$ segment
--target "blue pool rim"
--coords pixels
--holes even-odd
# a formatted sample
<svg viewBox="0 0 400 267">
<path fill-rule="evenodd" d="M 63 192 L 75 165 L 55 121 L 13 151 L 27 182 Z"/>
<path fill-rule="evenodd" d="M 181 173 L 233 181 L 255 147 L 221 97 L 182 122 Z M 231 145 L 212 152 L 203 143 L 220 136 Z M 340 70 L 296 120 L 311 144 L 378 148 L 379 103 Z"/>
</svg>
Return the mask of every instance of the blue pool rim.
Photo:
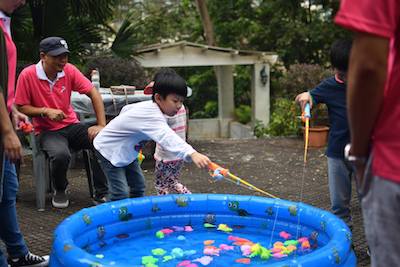
<svg viewBox="0 0 400 267">
<path fill-rule="evenodd" d="M 330 239 L 325 245 L 311 253 L 281 261 L 265 262 L 265 266 L 281 267 L 285 266 L 325 266 L 356 266 L 356 258 L 354 252 L 351 248 L 352 239 L 350 230 L 343 221 L 331 213 L 300 202 L 295 202 L 279 199 L 274 199 L 252 196 L 221 194 L 191 194 L 189 195 L 178 195 L 152 196 L 111 202 L 98 206 L 83 209 L 65 219 L 56 229 L 54 233 L 52 251 L 50 257 L 50 266 L 54 267 L 69 266 L 78 267 L 83 266 L 88 267 L 129 266 L 105 258 L 101 259 L 87 252 L 75 243 L 78 238 L 86 233 L 100 228 L 104 229 L 113 224 L 129 224 L 136 220 L 159 220 L 163 217 L 179 218 L 184 216 L 213 214 L 234 216 L 239 215 L 230 209 L 227 204 L 233 201 L 240 203 L 240 207 L 251 217 L 273 220 L 277 217 L 277 221 L 295 224 L 299 221 L 301 226 L 306 226 L 313 229 L 319 233 L 323 233 Z M 116 232 L 112 235 L 122 234 Z M 154 228 L 155 232 L 160 228 Z"/>
</svg>

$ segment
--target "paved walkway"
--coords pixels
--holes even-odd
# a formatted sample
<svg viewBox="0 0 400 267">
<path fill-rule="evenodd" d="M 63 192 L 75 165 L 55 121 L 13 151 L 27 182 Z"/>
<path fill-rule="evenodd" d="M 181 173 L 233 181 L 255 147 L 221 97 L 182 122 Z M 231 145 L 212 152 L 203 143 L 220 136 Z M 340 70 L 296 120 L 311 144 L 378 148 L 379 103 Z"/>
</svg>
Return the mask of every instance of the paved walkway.
<svg viewBox="0 0 400 267">
<path fill-rule="evenodd" d="M 298 139 L 277 138 L 276 139 L 238 140 L 226 140 L 193 142 L 193 146 L 199 151 L 208 155 L 211 159 L 228 168 L 235 174 L 244 178 L 259 187 L 282 198 L 299 202 L 301 187 L 303 192 L 302 201 L 323 209 L 329 209 L 329 197 L 327 181 L 326 160 L 321 149 L 314 149 L 309 151 L 309 161 L 304 171 L 304 182 L 301 186 L 303 170 L 302 155 L 302 140 Z M 85 171 L 78 167 L 69 171 L 70 191 L 70 197 L 71 203 L 69 208 L 61 210 L 52 208 L 48 197 L 45 212 L 37 212 L 35 205 L 35 197 L 34 184 L 32 180 L 32 170 L 31 159 L 27 155 L 21 169 L 20 191 L 17 206 L 20 224 L 26 240 L 31 250 L 37 254 L 50 254 L 53 230 L 63 219 L 81 209 L 92 205 L 88 192 Z M 195 193 L 221 193 L 257 195 L 257 193 L 223 181 L 216 183 L 210 179 L 206 171 L 198 169 L 192 164 L 187 164 L 182 175 L 184 183 Z M 354 225 L 353 238 L 359 266 L 369 266 L 369 259 L 366 253 L 366 243 L 362 227 L 362 219 L 357 199 L 352 199 Z M 144 173 L 146 177 L 147 188 L 146 195 L 154 195 L 153 176 L 153 161 L 147 160 L 143 165 Z"/>
</svg>

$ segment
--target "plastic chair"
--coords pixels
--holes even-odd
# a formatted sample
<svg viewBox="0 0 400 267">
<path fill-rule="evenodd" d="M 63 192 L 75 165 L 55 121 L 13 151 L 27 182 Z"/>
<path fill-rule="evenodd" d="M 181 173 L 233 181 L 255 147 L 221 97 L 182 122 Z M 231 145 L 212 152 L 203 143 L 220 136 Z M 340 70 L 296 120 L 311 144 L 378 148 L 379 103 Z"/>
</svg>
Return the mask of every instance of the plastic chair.
<svg viewBox="0 0 400 267">
<path fill-rule="evenodd" d="M 32 150 L 33 176 L 35 181 L 36 193 L 36 205 L 39 211 L 44 211 L 45 209 L 46 196 L 47 192 L 52 192 L 52 185 L 50 177 L 50 168 L 49 159 L 47 155 L 40 147 L 38 139 L 32 132 L 30 135 L 31 139 Z M 91 155 L 91 151 L 88 149 L 83 149 L 82 151 L 88 182 L 90 197 L 92 198 L 94 197 L 93 188 L 93 173 L 91 164 L 90 159 Z M 73 154 L 79 151 L 71 151 Z"/>
</svg>

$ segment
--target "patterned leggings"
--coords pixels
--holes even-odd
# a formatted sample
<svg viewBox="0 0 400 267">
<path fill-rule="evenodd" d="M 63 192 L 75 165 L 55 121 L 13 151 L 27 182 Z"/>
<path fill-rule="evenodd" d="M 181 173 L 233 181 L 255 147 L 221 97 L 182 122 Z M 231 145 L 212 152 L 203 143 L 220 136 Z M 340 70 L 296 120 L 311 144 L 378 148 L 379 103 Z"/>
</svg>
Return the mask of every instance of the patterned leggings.
<svg viewBox="0 0 400 267">
<path fill-rule="evenodd" d="M 184 163 L 183 160 L 178 160 L 176 161 L 164 162 L 160 161 L 156 161 L 155 170 L 154 175 L 155 173 L 155 188 L 157 191 L 158 195 L 164 195 L 172 193 L 187 194 L 192 194 L 184 185 L 180 183 L 179 178 L 181 171 Z"/>
</svg>

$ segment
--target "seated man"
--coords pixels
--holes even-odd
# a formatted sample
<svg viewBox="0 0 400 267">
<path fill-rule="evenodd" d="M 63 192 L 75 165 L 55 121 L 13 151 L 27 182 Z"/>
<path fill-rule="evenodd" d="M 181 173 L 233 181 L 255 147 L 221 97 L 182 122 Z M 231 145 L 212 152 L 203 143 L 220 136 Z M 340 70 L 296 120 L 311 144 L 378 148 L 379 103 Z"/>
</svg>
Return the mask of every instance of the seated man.
<svg viewBox="0 0 400 267">
<path fill-rule="evenodd" d="M 39 141 L 41 148 L 48 154 L 50 161 L 50 174 L 55 190 L 52 200 L 53 206 L 57 208 L 66 208 L 70 204 L 66 191 L 68 183 L 66 176 L 71 157 L 69 148 L 76 149 L 92 149 L 92 140 L 106 124 L 103 101 L 100 95 L 88 79 L 73 65 L 67 62 L 69 51 L 66 41 L 59 37 L 48 37 L 40 42 L 40 60 L 37 64 L 26 67 L 21 73 L 18 79 L 15 102 L 21 112 L 33 118 L 33 123 L 35 134 L 39 135 Z M 76 91 L 91 98 L 97 121 L 97 125 L 90 127 L 80 123 L 70 103 L 71 91 Z M 99 166 L 94 165 L 93 169 L 94 175 L 95 199 L 103 202 L 107 193 L 106 179 Z M 98 164 L 96 159 L 93 163 Z"/>
</svg>

